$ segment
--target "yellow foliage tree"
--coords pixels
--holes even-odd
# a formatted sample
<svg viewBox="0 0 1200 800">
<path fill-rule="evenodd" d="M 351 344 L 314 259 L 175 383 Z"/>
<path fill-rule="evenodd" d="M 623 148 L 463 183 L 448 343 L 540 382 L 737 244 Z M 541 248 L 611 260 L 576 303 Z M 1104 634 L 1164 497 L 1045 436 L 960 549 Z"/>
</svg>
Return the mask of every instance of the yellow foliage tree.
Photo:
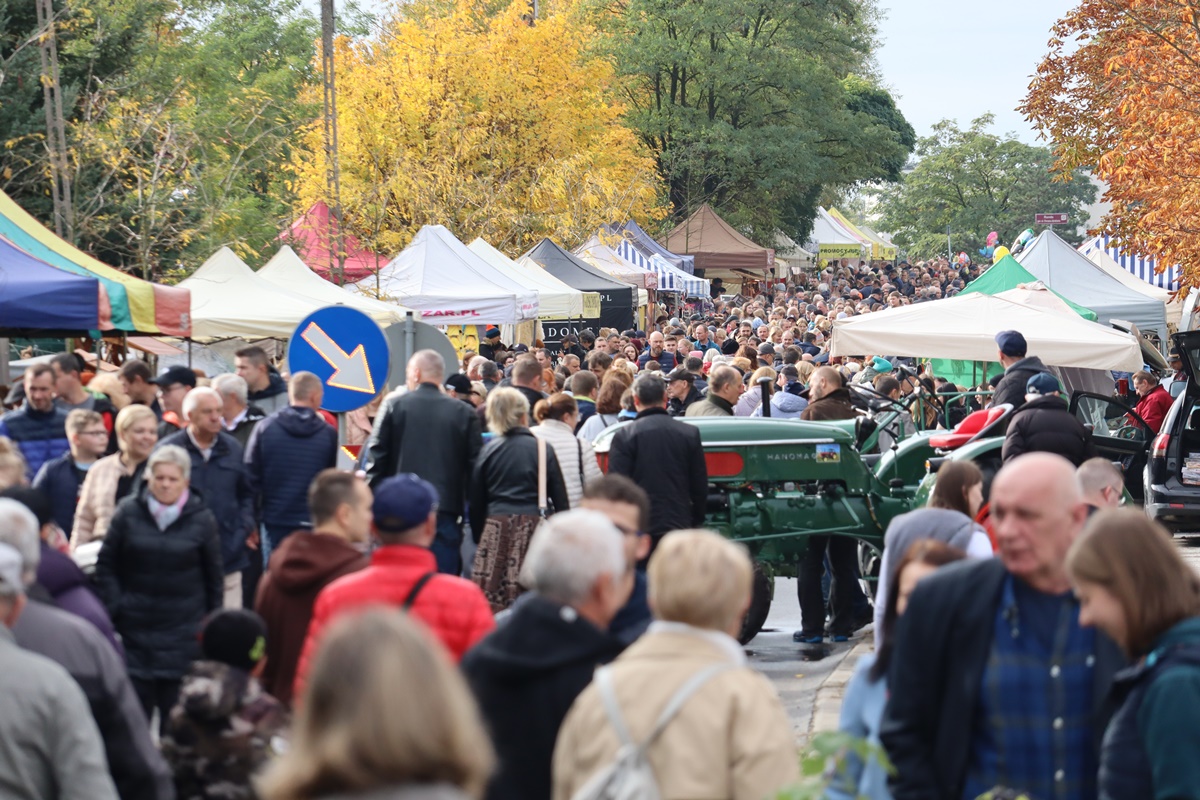
<svg viewBox="0 0 1200 800">
<path fill-rule="evenodd" d="M 610 64 L 584 51 L 594 31 L 565 12 L 540 19 L 532 27 L 522 15 L 529 5 L 521 0 L 493 16 L 476 0 L 461 0 L 440 16 L 397 15 L 374 40 L 338 43 L 337 68 L 341 193 L 346 230 L 376 252 L 394 253 L 406 246 L 423 224 L 444 224 L 465 242 L 479 236 L 513 255 L 547 237 L 572 246 L 605 222 L 630 218 L 657 219 L 666 215 L 663 187 L 652 156 L 621 121 L 622 108 L 612 102 L 607 92 L 614 75 Z M 303 206 L 327 197 L 322 129 L 319 121 L 307 131 L 293 162 L 297 191 Z"/>
</svg>

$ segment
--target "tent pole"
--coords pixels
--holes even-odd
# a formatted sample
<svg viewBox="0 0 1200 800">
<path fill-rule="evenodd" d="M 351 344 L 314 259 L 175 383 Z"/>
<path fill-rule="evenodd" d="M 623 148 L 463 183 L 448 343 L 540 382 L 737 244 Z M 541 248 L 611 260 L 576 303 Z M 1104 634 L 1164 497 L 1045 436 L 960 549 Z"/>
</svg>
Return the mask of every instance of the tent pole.
<svg viewBox="0 0 1200 800">
<path fill-rule="evenodd" d="M 193 358 L 192 347 L 193 341 L 190 337 L 187 339 L 188 345 L 188 368 L 191 369 L 193 365 Z"/>
</svg>

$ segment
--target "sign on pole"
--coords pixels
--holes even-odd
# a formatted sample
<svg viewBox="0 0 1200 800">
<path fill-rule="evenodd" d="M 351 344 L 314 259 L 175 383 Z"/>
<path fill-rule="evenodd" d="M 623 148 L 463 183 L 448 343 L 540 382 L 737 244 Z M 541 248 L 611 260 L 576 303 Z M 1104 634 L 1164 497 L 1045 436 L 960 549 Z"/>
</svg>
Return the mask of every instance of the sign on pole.
<svg viewBox="0 0 1200 800">
<path fill-rule="evenodd" d="M 390 364 L 388 342 L 378 324 L 367 315 L 355 309 L 343 306 L 330 306 L 312 313 L 298 325 L 289 342 L 288 363 L 290 372 L 307 371 L 316 374 L 324 384 L 323 410 L 337 413 L 351 411 L 366 405 L 377 394 L 386 388 Z"/>
<path fill-rule="evenodd" d="M 1067 224 L 1068 220 L 1068 213 L 1035 213 L 1035 224 L 1040 225 L 1054 225 Z"/>
</svg>

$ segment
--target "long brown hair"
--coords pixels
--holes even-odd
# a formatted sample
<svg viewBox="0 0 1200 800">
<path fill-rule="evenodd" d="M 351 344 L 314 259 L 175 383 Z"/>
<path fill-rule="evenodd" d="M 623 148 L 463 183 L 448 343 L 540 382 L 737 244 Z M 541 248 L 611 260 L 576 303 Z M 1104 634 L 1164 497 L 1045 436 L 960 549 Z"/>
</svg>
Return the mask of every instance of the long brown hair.
<svg viewBox="0 0 1200 800">
<path fill-rule="evenodd" d="M 976 485 L 983 483 L 983 474 L 976 464 L 969 461 L 947 461 L 937 470 L 935 487 L 928 501 L 928 507 L 956 510 L 969 517 L 973 517 L 967 495 L 970 489 Z"/>
<path fill-rule="evenodd" d="M 621 409 L 620 400 L 622 395 L 632 382 L 624 379 L 628 377 L 623 371 L 611 371 L 605 377 L 597 396 L 596 403 L 596 414 L 611 415 L 619 413 Z"/>
<path fill-rule="evenodd" d="M 1200 615 L 1200 578 L 1183 560 L 1166 530 L 1137 509 L 1112 509 L 1096 513 L 1068 551 L 1066 569 L 1072 583 L 1094 584 L 1108 590 L 1121 605 L 1125 615 L 1127 640 L 1123 645 L 1131 658 L 1144 657 L 1167 630 L 1187 618 Z"/>
<path fill-rule="evenodd" d="M 917 563 L 940 567 L 966 558 L 966 553 L 961 550 L 934 539 L 921 539 L 912 543 L 892 574 L 896 577 L 889 583 L 886 609 L 881 625 L 880 646 L 869 674 L 871 681 L 877 681 L 887 674 L 894 649 L 894 632 L 898 617 L 897 606 L 899 597 L 900 577 L 904 569 L 911 564 Z"/>
</svg>

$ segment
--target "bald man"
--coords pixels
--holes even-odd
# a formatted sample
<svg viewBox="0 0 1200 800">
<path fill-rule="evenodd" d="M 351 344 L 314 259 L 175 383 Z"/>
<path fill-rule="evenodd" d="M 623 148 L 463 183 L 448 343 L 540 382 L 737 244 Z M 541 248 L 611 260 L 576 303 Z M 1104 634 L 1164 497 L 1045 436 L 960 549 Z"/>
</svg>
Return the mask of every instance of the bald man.
<svg viewBox="0 0 1200 800">
<path fill-rule="evenodd" d="M 272 552 L 293 531 L 312 528 L 307 498 L 308 488 L 318 473 L 336 465 L 338 443 L 336 430 L 318 413 L 323 399 L 323 382 L 312 372 L 299 371 L 292 374 L 288 386 L 289 405 L 264 419 L 256 426 L 247 443 L 246 460 L 251 487 L 256 494 L 265 535 L 261 546 L 264 568 Z"/>
<path fill-rule="evenodd" d="M 824 421 L 853 419 L 856 415 L 852 405 L 849 390 L 845 388 L 840 373 L 832 367 L 824 366 L 814 371 L 809 383 L 809 404 L 801 414 L 801 420 Z"/>
<path fill-rule="evenodd" d="M 1104 702 L 1123 659 L 1117 646 L 1100 632 L 1079 625 L 1079 607 L 1063 569 L 1067 551 L 1082 529 L 1088 512 L 1072 464 L 1058 455 L 1032 452 L 1009 461 L 994 479 L 990 500 L 999 558 L 951 564 L 919 583 L 898 623 L 889 675 L 889 696 L 880 737 L 896 770 L 891 786 L 894 800 L 953 800 L 980 795 L 999 785 L 1016 789 L 1034 798 L 1096 798 L 1099 745 L 1111 711 Z"/>
<path fill-rule="evenodd" d="M 1118 508 L 1121 503 L 1124 487 L 1124 476 L 1111 461 L 1101 456 L 1084 461 L 1077 470 L 1077 477 L 1084 500 L 1089 508 L 1089 515 L 1103 509 Z"/>
<path fill-rule="evenodd" d="M 461 574 L 462 517 L 471 474 L 482 443 L 480 420 L 469 405 L 444 394 L 442 389 L 446 376 L 446 363 L 435 350 L 421 350 L 411 357 L 406 369 L 408 392 L 402 395 L 390 395 L 385 399 L 376 419 L 376 426 L 368 443 L 367 476 L 373 490 L 387 478 L 399 473 L 413 473 L 433 484 L 438 491 L 437 532 L 431 548 L 437 560 L 439 571 L 455 575 Z"/>
</svg>

